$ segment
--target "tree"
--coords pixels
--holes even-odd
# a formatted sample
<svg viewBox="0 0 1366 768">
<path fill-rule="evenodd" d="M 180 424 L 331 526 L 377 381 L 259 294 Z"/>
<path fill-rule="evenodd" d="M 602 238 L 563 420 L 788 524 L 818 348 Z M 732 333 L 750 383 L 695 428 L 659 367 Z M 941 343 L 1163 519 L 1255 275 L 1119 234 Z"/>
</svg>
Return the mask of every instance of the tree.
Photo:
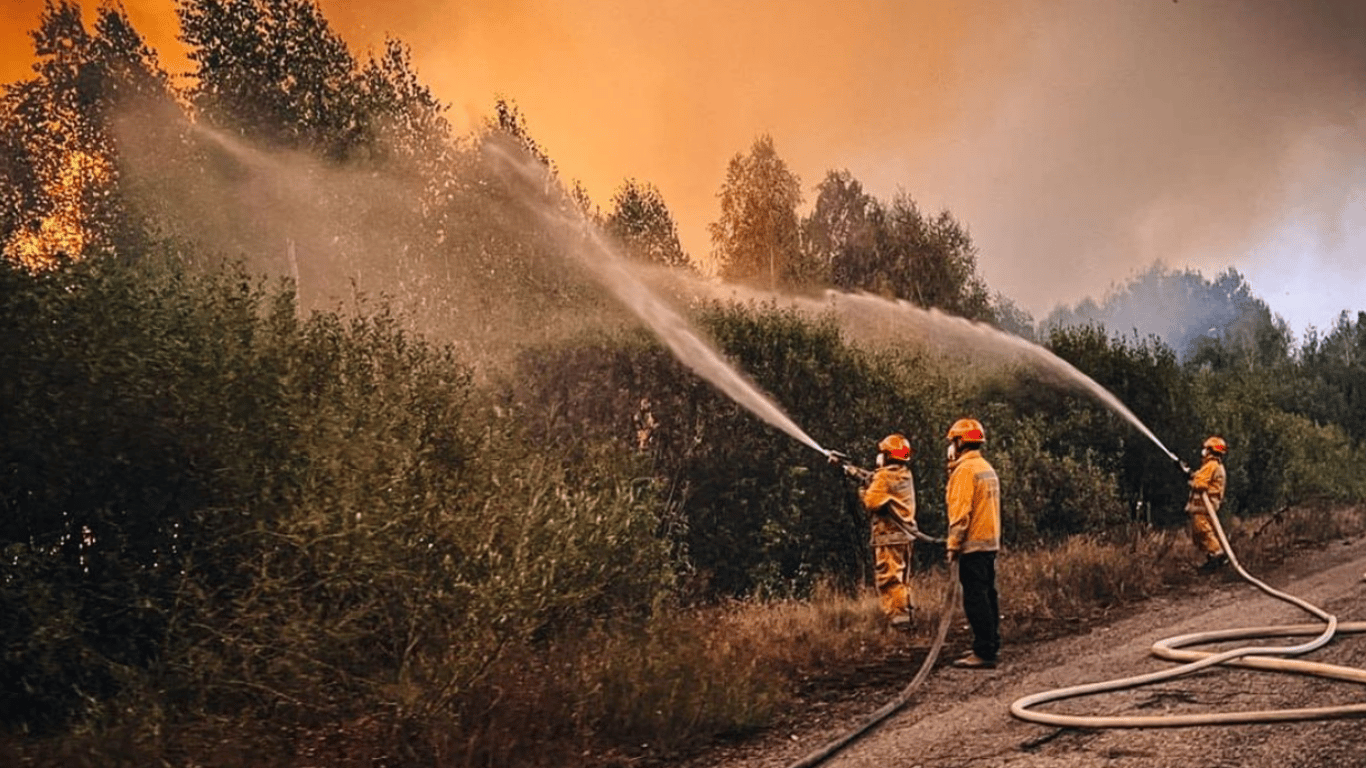
<svg viewBox="0 0 1366 768">
<path fill-rule="evenodd" d="M 314 0 L 177 0 L 176 8 L 190 59 L 197 64 L 191 99 L 200 112 L 215 123 L 237 129 L 255 139 L 298 148 L 313 148 L 333 158 L 345 157 L 363 139 L 365 123 L 360 112 L 363 93 L 357 63 L 342 39 L 333 31 Z"/>
<path fill-rule="evenodd" d="M 915 202 L 905 192 L 899 192 L 887 209 L 882 241 L 879 248 L 879 269 L 874 273 L 881 282 L 879 287 L 897 297 L 906 299 L 920 306 L 939 308 L 970 319 L 992 321 L 990 297 L 984 282 L 977 273 L 976 250 L 967 231 L 946 210 L 933 217 L 922 214 Z"/>
<path fill-rule="evenodd" d="M 846 170 L 828 172 L 825 179 L 816 187 L 817 197 L 813 211 L 802 223 L 802 244 L 808 259 L 815 264 L 832 284 L 843 290 L 862 290 L 867 283 L 863 268 L 874 263 L 882 214 L 881 205 L 876 199 L 864 192 L 862 185 Z"/>
<path fill-rule="evenodd" d="M 811 277 L 800 259 L 800 231 L 797 208 L 802 202 L 799 178 L 777 154 L 771 137 L 762 134 L 754 143 L 748 155 L 738 153 L 729 163 L 726 179 L 718 196 L 721 202 L 720 219 L 708 225 L 713 247 L 712 258 L 715 271 L 723 277 L 741 280 L 762 280 L 772 287 L 800 282 Z"/>
<path fill-rule="evenodd" d="M 992 302 L 991 311 L 995 318 L 995 324 L 1002 330 L 1032 341 L 1036 340 L 1035 322 L 1031 314 L 1017 305 L 1015 301 L 1001 292 L 996 292 Z"/>
<path fill-rule="evenodd" d="M 101 6 L 92 31 L 85 28 L 79 6 L 68 0 L 49 0 L 32 35 L 37 62 L 35 78 L 6 87 L 0 101 L 0 146 L 5 147 L 0 168 L 0 237 L 6 257 L 37 267 L 49 265 L 63 255 L 75 257 L 114 251 L 142 237 L 120 182 L 122 153 L 115 124 L 121 109 L 155 99 L 165 106 L 172 103 L 168 78 L 120 6 Z"/>
<path fill-rule="evenodd" d="M 1366 312 L 1358 312 L 1354 320 L 1345 310 L 1339 316 L 1332 329 L 1323 335 L 1311 328 L 1299 354 L 1297 378 L 1286 394 L 1288 409 L 1312 418 L 1316 423 L 1338 423 L 1358 444 L 1366 440 Z"/>
<path fill-rule="evenodd" d="M 634 179 L 627 179 L 612 197 L 613 209 L 605 221 L 606 231 L 621 241 L 629 253 L 644 260 L 670 267 L 687 267 L 690 261 L 681 246 L 675 222 L 659 190 L 652 184 L 638 182 Z"/>
<path fill-rule="evenodd" d="M 485 120 L 484 132 L 486 140 L 500 138 L 510 139 L 532 158 L 542 164 L 551 178 L 557 177 L 558 172 L 554 162 L 543 147 L 531 136 L 526 120 L 515 101 L 500 97 L 495 102 L 494 116 Z"/>
<path fill-rule="evenodd" d="M 1255 296 L 1243 275 L 1229 268 L 1210 281 L 1194 270 L 1170 270 L 1156 263 L 1121 287 L 1112 288 L 1101 303 L 1088 298 L 1073 308 L 1058 307 L 1042 324 L 1046 329 L 1096 322 L 1115 332 L 1159 335 L 1188 361 L 1197 359 L 1216 368 L 1252 364 L 1279 365 L 1289 360 L 1290 332 L 1282 319 L 1273 315 L 1263 301 Z"/>
<path fill-rule="evenodd" d="M 364 117 L 369 138 L 366 143 L 375 147 L 379 154 L 426 176 L 438 175 L 449 165 L 453 132 L 444 114 L 446 108 L 419 78 L 412 63 L 410 49 L 399 40 L 387 38 L 381 55 L 369 57 L 359 76 L 363 94 L 360 112 Z"/>
<path fill-rule="evenodd" d="M 865 192 L 848 171 L 831 172 L 817 188 L 818 196 L 813 212 L 803 221 L 803 247 L 808 259 L 840 290 L 867 291 L 912 302 L 923 307 L 936 307 L 974 320 L 995 321 L 994 303 L 976 269 L 976 252 L 968 233 L 946 210 L 934 217 L 923 215 L 914 201 L 902 191 L 887 206 Z M 1025 321 L 1014 315 L 1011 321 L 1019 325 Z"/>
</svg>

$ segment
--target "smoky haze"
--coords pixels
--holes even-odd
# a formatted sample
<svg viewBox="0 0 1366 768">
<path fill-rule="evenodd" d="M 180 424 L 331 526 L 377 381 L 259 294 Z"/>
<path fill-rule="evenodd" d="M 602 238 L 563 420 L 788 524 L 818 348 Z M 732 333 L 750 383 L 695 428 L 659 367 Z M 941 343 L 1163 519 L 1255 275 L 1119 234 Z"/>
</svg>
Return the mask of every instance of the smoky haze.
<svg viewBox="0 0 1366 768">
<path fill-rule="evenodd" d="M 417 68 L 461 128 L 477 122 L 499 95 L 515 100 L 527 116 L 530 130 L 568 179 L 578 179 L 601 206 L 627 177 L 657 185 L 676 216 L 684 246 L 698 260 L 710 249 L 705 226 L 719 215 L 716 197 L 729 159 L 767 132 L 808 193 L 828 170 L 847 169 L 880 199 L 904 190 L 928 210 L 947 208 L 972 232 L 986 282 L 1041 318 L 1059 304 L 1095 297 L 1157 261 L 1209 275 L 1234 266 L 1297 332 L 1308 321 L 1323 325 L 1341 309 L 1366 309 L 1366 272 L 1357 266 L 1366 236 L 1366 157 L 1362 145 L 1366 92 L 1366 4 L 1355 0 L 1207 0 L 1096 2 L 1085 0 L 756 0 L 747 3 L 595 0 L 320 0 L 323 9 L 355 51 L 375 48 L 388 33 L 411 45 Z M 184 69 L 171 0 L 123 0 L 130 16 L 172 69 Z M 42 0 L 8 0 L 0 55 L 8 82 L 26 74 L 28 42 L 17 30 L 33 28 Z"/>
<path fill-rule="evenodd" d="M 1039 315 L 1053 302 L 1095 297 L 1153 262 L 1198 268 L 1208 277 L 1229 266 L 1242 270 L 1275 310 L 1301 316 L 1277 288 L 1306 274 L 1320 290 L 1312 301 L 1334 312 L 1357 304 L 1365 286 L 1359 258 L 1363 170 L 1362 122 L 1366 117 L 1366 4 L 1354 2 L 1043 3 L 1030 6 L 1027 65 L 1003 89 L 1004 99 L 979 105 L 978 119 L 941 152 L 923 188 L 941 190 L 946 203 L 973 227 L 988 281 Z M 1292 250 L 1267 246 L 1286 230 L 1303 232 L 1306 247 Z"/>
</svg>

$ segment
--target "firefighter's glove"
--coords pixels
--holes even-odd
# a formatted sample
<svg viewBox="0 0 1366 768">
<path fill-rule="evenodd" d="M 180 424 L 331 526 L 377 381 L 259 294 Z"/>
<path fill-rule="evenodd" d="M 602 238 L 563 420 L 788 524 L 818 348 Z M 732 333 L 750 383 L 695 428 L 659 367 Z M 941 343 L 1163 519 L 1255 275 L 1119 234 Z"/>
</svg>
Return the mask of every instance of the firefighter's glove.
<svg viewBox="0 0 1366 768">
<path fill-rule="evenodd" d="M 1190 467 L 1183 461 L 1176 459 L 1176 465 L 1186 479 L 1190 479 L 1193 473 Z"/>
<path fill-rule="evenodd" d="M 871 478 L 872 472 L 850 464 L 843 464 L 843 471 L 849 477 L 861 483 L 867 483 Z"/>
</svg>

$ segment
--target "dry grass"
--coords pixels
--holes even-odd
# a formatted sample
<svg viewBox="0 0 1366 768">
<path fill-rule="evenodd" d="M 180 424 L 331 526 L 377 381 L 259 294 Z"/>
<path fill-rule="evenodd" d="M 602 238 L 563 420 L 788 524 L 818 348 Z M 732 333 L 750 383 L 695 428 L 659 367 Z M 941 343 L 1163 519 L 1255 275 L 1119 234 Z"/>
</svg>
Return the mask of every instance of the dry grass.
<svg viewBox="0 0 1366 768">
<path fill-rule="evenodd" d="M 823 588 L 805 601 L 739 602 L 715 608 L 675 613 L 631 632 L 602 628 L 574 642 L 559 642 L 551 654 L 560 670 L 571 670 L 575 718 L 580 734 L 592 733 L 590 752 L 611 745 L 632 745 L 621 760 L 675 753 L 773 725 L 787 707 L 800 706 L 802 686 L 812 680 L 836 680 L 905 652 L 907 638 L 886 628 L 871 589 L 854 596 Z M 1193 567 L 1201 561 L 1185 531 L 1135 527 L 1073 537 L 1053 547 L 1003 552 L 998 561 L 998 580 L 1004 617 L 1003 634 L 1014 644 L 1056 636 L 1104 617 L 1105 613 L 1201 579 Z M 1360 509 L 1327 510 L 1297 509 L 1257 519 L 1229 521 L 1227 533 L 1242 562 L 1251 569 L 1269 567 L 1299 546 L 1366 533 L 1366 512 Z M 947 588 L 946 570 L 937 568 L 917 575 L 911 595 L 919 609 L 913 646 L 927 645 Z"/>
<path fill-rule="evenodd" d="M 142 733 L 105 733 L 97 742 L 68 738 L 56 753 L 0 741 L 0 760 L 37 766 L 113 764 L 107 759 L 127 749 L 130 766 L 149 754 L 177 754 L 180 740 L 193 739 L 198 765 L 243 765 L 242 744 L 254 743 L 267 754 L 253 754 L 254 764 L 282 767 L 388 765 L 622 766 L 666 763 L 722 741 L 742 738 L 778 724 L 829 686 L 871 686 L 870 671 L 907 663 L 908 648 L 927 646 L 948 586 L 946 569 L 936 567 L 916 575 L 911 596 L 920 609 L 914 638 L 886 629 L 871 588 L 852 596 L 828 587 L 801 601 L 742 601 L 704 609 L 658 611 L 650 620 L 618 621 L 505 650 L 477 684 L 462 692 L 455 709 L 408 728 L 382 715 L 313 733 L 273 731 L 270 723 L 231 723 L 212 734 L 159 734 L 149 743 Z M 1196 581 L 1199 558 L 1185 531 L 1134 528 L 1074 537 L 1053 547 L 1001 553 L 998 574 L 1007 643 L 1017 645 L 1092 625 L 1106 613 Z M 1241 561 L 1255 574 L 1307 546 L 1366 533 L 1366 509 L 1294 509 L 1257 519 L 1229 521 L 1226 531 Z M 962 640 L 962 629 L 956 626 L 950 640 Z"/>
</svg>

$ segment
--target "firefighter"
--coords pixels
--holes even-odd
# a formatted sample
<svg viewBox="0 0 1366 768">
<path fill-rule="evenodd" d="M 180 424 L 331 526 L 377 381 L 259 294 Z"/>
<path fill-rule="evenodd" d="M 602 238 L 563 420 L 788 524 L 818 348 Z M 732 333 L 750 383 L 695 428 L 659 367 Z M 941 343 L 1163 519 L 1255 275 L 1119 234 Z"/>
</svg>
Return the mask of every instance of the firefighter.
<svg viewBox="0 0 1366 768">
<path fill-rule="evenodd" d="M 1189 474 L 1190 495 L 1185 509 L 1190 517 L 1192 539 L 1197 549 L 1207 556 L 1199 571 L 1210 573 L 1228 562 L 1228 556 L 1223 550 L 1215 531 L 1210 509 L 1205 505 L 1203 497 L 1208 497 L 1213 513 L 1217 514 L 1222 502 L 1226 485 L 1226 470 L 1222 462 L 1227 452 L 1227 444 L 1221 437 L 1212 436 L 1203 442 L 1201 454 L 1202 460 L 1200 468 Z"/>
<path fill-rule="evenodd" d="M 983 426 L 976 419 L 964 418 L 954 422 L 947 434 L 948 481 L 946 491 L 946 507 L 948 519 L 947 558 L 950 563 L 957 561 L 964 611 L 973 633 L 972 652 L 953 662 L 954 667 L 976 669 L 996 668 L 1000 647 L 998 594 L 996 586 L 995 563 L 1000 544 L 1000 485 L 995 470 L 982 455 L 985 433 Z"/>
<path fill-rule="evenodd" d="M 875 562 L 874 579 L 879 595 L 881 608 L 891 627 L 902 630 L 911 630 L 914 608 L 908 588 L 915 530 L 916 500 L 913 475 L 909 463 L 914 451 L 908 440 L 902 434 L 890 434 L 878 443 L 877 469 L 871 472 L 845 464 L 847 474 L 865 482 L 858 495 L 870 517 L 871 539 Z"/>
</svg>

